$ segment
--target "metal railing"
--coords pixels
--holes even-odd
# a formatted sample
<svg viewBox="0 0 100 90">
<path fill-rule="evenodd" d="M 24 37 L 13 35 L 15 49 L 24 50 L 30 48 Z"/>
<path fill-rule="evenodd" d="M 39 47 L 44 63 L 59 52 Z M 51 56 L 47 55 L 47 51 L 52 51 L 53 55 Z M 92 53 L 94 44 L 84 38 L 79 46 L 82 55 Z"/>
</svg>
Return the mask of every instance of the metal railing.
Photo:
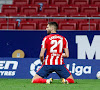
<svg viewBox="0 0 100 90">
<path fill-rule="evenodd" d="M 0 19 L 3 18 L 7 19 L 8 23 L 7 24 L 9 23 L 9 19 L 48 19 L 49 22 L 49 19 L 88 19 L 89 21 L 89 31 L 90 29 L 90 20 L 93 19 L 100 19 L 100 17 L 14 17 L 10 16 L 12 17 L 0 17 Z"/>
</svg>

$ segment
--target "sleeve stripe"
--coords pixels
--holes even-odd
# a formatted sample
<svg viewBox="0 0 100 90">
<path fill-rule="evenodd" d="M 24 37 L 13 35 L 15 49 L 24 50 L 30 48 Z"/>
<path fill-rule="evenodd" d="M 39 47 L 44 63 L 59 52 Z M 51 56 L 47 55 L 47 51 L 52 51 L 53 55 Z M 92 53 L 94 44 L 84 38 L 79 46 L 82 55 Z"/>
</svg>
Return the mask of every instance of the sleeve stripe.
<svg viewBox="0 0 100 90">
<path fill-rule="evenodd" d="M 66 43 L 66 48 L 68 48 L 68 42 L 65 37 Z"/>
<path fill-rule="evenodd" d="M 45 48 L 45 44 L 46 38 L 44 38 L 44 40 L 42 42 L 42 48 Z"/>
</svg>

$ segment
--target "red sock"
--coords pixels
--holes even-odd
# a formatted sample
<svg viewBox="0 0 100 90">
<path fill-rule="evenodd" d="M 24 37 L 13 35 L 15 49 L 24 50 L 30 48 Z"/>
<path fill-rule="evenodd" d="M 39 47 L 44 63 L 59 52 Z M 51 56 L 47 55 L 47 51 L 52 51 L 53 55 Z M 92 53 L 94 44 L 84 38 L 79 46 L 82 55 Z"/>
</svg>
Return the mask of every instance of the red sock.
<svg viewBox="0 0 100 90">
<path fill-rule="evenodd" d="M 38 78 L 34 80 L 33 83 L 46 83 L 46 79 Z"/>
<path fill-rule="evenodd" d="M 74 80 L 70 78 L 66 79 L 69 83 L 74 83 Z"/>
</svg>

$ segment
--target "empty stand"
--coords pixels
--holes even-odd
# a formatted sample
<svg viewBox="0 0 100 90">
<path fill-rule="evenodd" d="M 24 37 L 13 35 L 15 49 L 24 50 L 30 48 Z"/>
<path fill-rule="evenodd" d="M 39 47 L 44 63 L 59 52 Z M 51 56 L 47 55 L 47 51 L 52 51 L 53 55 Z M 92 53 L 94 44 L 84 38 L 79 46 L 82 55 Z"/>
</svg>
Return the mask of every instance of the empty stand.
<svg viewBox="0 0 100 90">
<path fill-rule="evenodd" d="M 100 0 L 90 0 L 91 4 L 100 5 Z"/>
<path fill-rule="evenodd" d="M 71 17 L 87 17 L 87 14 L 82 13 L 79 13 L 75 14 L 69 16 Z M 69 19 L 69 21 L 77 21 L 78 23 L 83 21 L 87 21 L 87 19 Z"/>
<path fill-rule="evenodd" d="M 3 21 L 5 22 L 0 23 L 0 29 L 4 29 L 2 30 L 7 29 L 13 30 L 11 29 L 16 29 L 16 22 L 11 22 Z"/>
<path fill-rule="evenodd" d="M 72 4 L 77 5 L 83 6 L 84 5 L 88 5 L 89 4 L 89 0 L 72 0 Z"/>
<path fill-rule="evenodd" d="M 67 17 L 66 13 L 57 13 L 53 15 L 50 15 L 50 17 Z M 60 23 L 58 22 L 67 21 L 67 19 L 49 19 L 50 21 L 54 21 Z"/>
<path fill-rule="evenodd" d="M 100 17 L 99 8 L 100 10 L 100 0 L 13 0 L 13 5 L 3 5 L 2 8 L 2 13 L 0 13 L 0 16 L 20 17 L 24 17 L 28 16 L 33 17 L 66 17 Z M 87 19 L 10 19 L 5 19 L 1 18 L 0 21 L 0 29 L 17 29 L 17 28 L 22 30 L 34 30 L 38 29 L 41 30 L 45 30 L 49 21 L 53 21 L 57 22 L 59 26 L 59 30 L 90 30 L 88 29 L 93 30 L 99 29 L 100 31 L 100 24 L 99 26 L 100 20 L 100 19 L 94 19 L 90 20 L 90 26 L 89 28 L 89 23 Z M 0 0 L 1 3 L 4 4 L 5 4 L 5 1 L 1 0 L 3 1 Z M 7 24 L 7 20 L 10 22 L 8 23 Z M 12 23 L 13 21 L 14 23 L 14 24 Z M 4 23 L 1 23 L 2 22 Z"/>
<path fill-rule="evenodd" d="M 9 17 L 26 17 L 26 14 L 22 13 L 16 13 L 12 14 L 9 14 Z M 8 19 L 11 21 L 17 21 L 17 19 L 11 18 L 13 19 Z M 26 21 L 26 19 L 21 18 L 20 20 L 22 21 Z"/>
<path fill-rule="evenodd" d="M 71 5 L 67 5 L 69 6 L 65 6 L 61 7 L 61 12 L 70 14 L 74 14 L 79 12 L 79 7 L 77 6 Z"/>
<path fill-rule="evenodd" d="M 58 13 L 58 6 L 54 5 L 49 5 L 51 6 L 47 5 L 44 5 L 42 8 L 42 12 L 45 13 L 52 15 L 54 13 Z"/>
<path fill-rule="evenodd" d="M 49 0 L 31 0 L 31 4 L 36 4 L 37 5 L 41 3 L 44 5 L 48 5 L 49 4 Z"/>
<path fill-rule="evenodd" d="M 37 17 L 47 17 L 49 15 L 41 12 L 39 13 L 30 14 L 30 16 Z"/>
<path fill-rule="evenodd" d="M 40 22 L 39 25 L 38 29 L 41 30 L 46 30 L 46 29 L 48 22 L 46 21 L 42 22 Z"/>
<path fill-rule="evenodd" d="M 87 5 L 82 7 L 81 8 L 81 12 L 85 13 L 89 13 L 87 14 L 89 15 L 93 14 L 98 13 L 98 7 L 94 5 L 93 6 L 91 5 L 92 6 Z"/>
<path fill-rule="evenodd" d="M 91 17 L 100 17 L 100 13 L 94 13 L 96 14 L 92 14 Z M 100 22 L 100 19 L 92 19 L 90 20 L 98 23 Z"/>
<path fill-rule="evenodd" d="M 28 5 L 29 4 L 29 0 L 13 0 L 13 4 L 18 5 Z"/>
<path fill-rule="evenodd" d="M 6 14 L 2 13 L 0 13 L 0 17 L 6 17 Z M 0 22 L 8 20 L 5 18 L 0 18 Z"/>
<path fill-rule="evenodd" d="M 90 23 L 90 27 L 88 22 L 83 22 L 85 23 L 80 23 L 79 26 L 79 30 L 97 30 L 97 26 L 96 23 Z"/>
<path fill-rule="evenodd" d="M 22 30 L 36 30 L 36 23 L 31 21 L 30 22 L 28 21 L 24 21 L 20 23 L 19 29 Z"/>
<path fill-rule="evenodd" d="M 9 15 L 11 13 L 17 13 L 18 11 L 18 7 L 14 5 L 3 5 L 2 8 L 2 13 L 5 13 Z"/>
<path fill-rule="evenodd" d="M 33 17 L 47 17 L 47 15 L 43 13 L 35 13 L 31 15 L 28 16 Z M 37 21 L 37 23 L 40 21 L 47 21 L 47 19 L 43 19 L 45 18 L 41 19 L 28 19 L 30 22 L 30 20 L 33 21 Z"/>
<path fill-rule="evenodd" d="M 68 1 L 70 0 L 51 0 L 53 5 L 60 5 L 58 6 L 62 5 L 60 6 L 64 5 L 68 5 Z"/>
<path fill-rule="evenodd" d="M 67 23 L 63 22 L 65 23 L 61 22 L 63 23 L 59 23 L 59 30 L 77 30 L 77 29 L 76 26 L 77 28 L 76 23 L 72 23 L 66 22 Z"/>
<path fill-rule="evenodd" d="M 100 32 L 100 22 L 98 25 L 98 29 Z"/>
<path fill-rule="evenodd" d="M 31 14 L 38 13 L 39 11 L 39 5 L 27 5 L 22 7 L 21 8 L 21 12 L 27 15 L 28 16 Z"/>
</svg>

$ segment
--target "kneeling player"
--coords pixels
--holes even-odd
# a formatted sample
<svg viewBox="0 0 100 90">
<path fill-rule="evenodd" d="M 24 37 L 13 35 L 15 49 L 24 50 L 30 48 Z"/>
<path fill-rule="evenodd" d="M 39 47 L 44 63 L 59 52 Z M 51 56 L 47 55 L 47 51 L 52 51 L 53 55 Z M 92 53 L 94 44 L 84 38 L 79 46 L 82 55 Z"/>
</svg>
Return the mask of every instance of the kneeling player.
<svg viewBox="0 0 100 90">
<path fill-rule="evenodd" d="M 40 55 L 40 60 L 41 60 L 43 64 L 40 69 L 39 69 L 34 77 L 33 76 L 32 83 L 46 83 L 50 84 L 52 82 L 52 78 L 48 79 L 44 79 L 44 77 L 46 77 L 51 73 L 54 71 L 58 74 L 61 79 L 62 77 L 62 82 L 65 83 L 74 83 L 74 79 L 72 75 L 66 67 L 64 63 L 63 57 L 68 58 L 69 56 L 68 43 L 65 37 L 62 36 L 56 33 L 57 27 L 58 29 L 58 24 L 55 22 L 49 22 L 46 29 L 47 30 L 47 34 L 51 34 L 49 35 L 48 35 L 45 37 L 44 38 L 42 42 L 42 45 Z M 45 50 L 47 50 L 47 53 L 45 59 L 44 61 L 44 56 Z M 64 54 L 63 52 L 64 49 Z"/>
</svg>

